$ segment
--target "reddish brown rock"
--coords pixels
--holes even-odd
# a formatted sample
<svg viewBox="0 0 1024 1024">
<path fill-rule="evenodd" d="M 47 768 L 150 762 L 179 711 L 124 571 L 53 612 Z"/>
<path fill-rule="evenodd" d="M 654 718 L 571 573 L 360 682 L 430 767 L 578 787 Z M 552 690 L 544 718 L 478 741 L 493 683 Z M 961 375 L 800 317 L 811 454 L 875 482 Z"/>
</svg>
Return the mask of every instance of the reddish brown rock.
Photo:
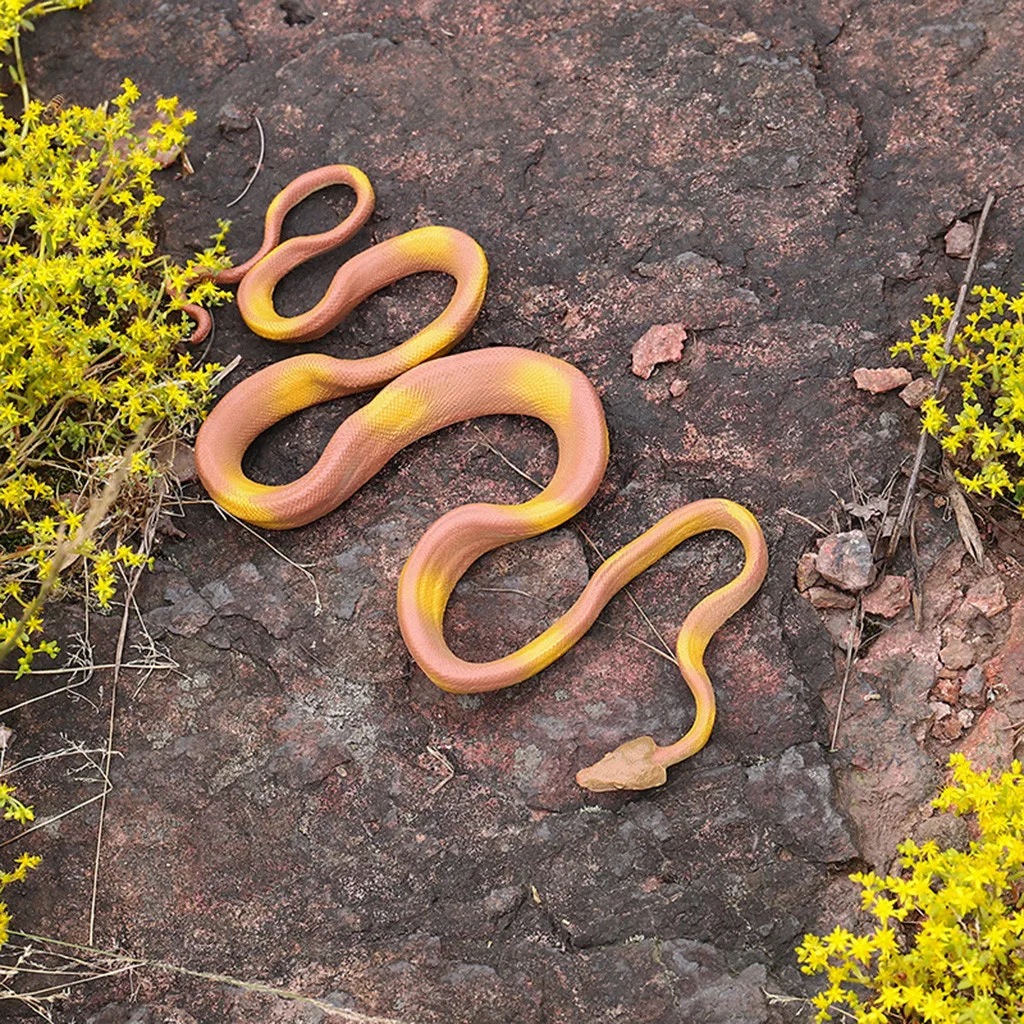
<svg viewBox="0 0 1024 1024">
<path fill-rule="evenodd" d="M 870 584 L 873 571 L 873 559 L 870 541 L 862 530 L 854 530 L 849 532 L 834 534 L 825 538 L 817 554 L 815 565 L 817 572 L 830 582 L 843 589 L 855 592 L 862 590 Z"/>
<path fill-rule="evenodd" d="M 965 707 L 977 710 L 985 707 L 987 703 L 987 690 L 984 672 L 980 666 L 974 665 L 964 675 L 960 685 L 959 700 Z"/>
<path fill-rule="evenodd" d="M 954 639 L 941 648 L 939 654 L 941 661 L 949 669 L 966 669 L 973 665 L 976 659 L 976 651 L 972 645 L 963 640 Z"/>
<path fill-rule="evenodd" d="M 987 662 L 984 666 L 985 681 L 988 687 L 1000 694 L 1005 694 L 1015 701 L 1024 701 L 1024 597 L 1013 606 L 1009 633 L 998 654 Z"/>
<path fill-rule="evenodd" d="M 921 377 L 913 380 L 901 390 L 899 396 L 901 400 L 911 408 L 920 408 L 925 399 L 932 395 L 934 388 L 934 381 L 928 377 Z"/>
<path fill-rule="evenodd" d="M 682 356 L 684 342 L 688 334 L 682 324 L 662 324 L 652 326 L 633 346 L 631 351 L 632 361 L 632 373 L 644 379 L 649 379 L 656 365 L 667 362 L 678 362 Z"/>
<path fill-rule="evenodd" d="M 821 578 L 815 567 L 817 557 L 815 552 L 805 552 L 798 560 L 795 572 L 795 582 L 797 590 L 802 593 L 819 582 Z"/>
<path fill-rule="evenodd" d="M 902 367 L 892 367 L 879 369 L 859 368 L 853 372 L 853 378 L 858 389 L 868 391 L 875 394 L 884 393 L 902 387 L 910 382 L 912 378 L 910 371 Z"/>
<path fill-rule="evenodd" d="M 893 618 L 910 605 L 911 598 L 909 581 L 905 576 L 893 575 L 886 575 L 869 591 L 864 594 L 862 598 L 864 613 L 889 618 Z"/>
<path fill-rule="evenodd" d="M 930 730 L 931 735 L 937 739 L 948 742 L 954 741 L 962 735 L 964 727 L 958 716 L 952 714 L 948 705 L 942 704 L 935 711 L 935 715 Z"/>
<path fill-rule="evenodd" d="M 828 587 L 816 586 L 808 589 L 805 595 L 814 607 L 820 609 L 851 609 L 857 604 L 855 595 Z"/>
<path fill-rule="evenodd" d="M 957 221 L 947 232 L 945 236 L 945 251 L 947 256 L 960 259 L 967 259 L 970 255 L 974 239 L 974 229 L 972 225 L 963 221 Z"/>
<path fill-rule="evenodd" d="M 961 686 L 960 681 L 954 678 L 940 678 L 936 683 L 931 692 L 931 695 L 934 700 L 943 702 L 950 705 L 954 704 L 958 701 Z"/>
<path fill-rule="evenodd" d="M 676 378 L 669 384 L 669 391 L 672 397 L 678 398 L 685 394 L 688 387 L 688 381 L 681 378 Z"/>
<path fill-rule="evenodd" d="M 817 608 L 844 608 L 849 611 L 857 602 L 857 598 L 853 595 L 841 590 L 835 590 L 830 587 L 811 587 L 804 596 Z"/>
<path fill-rule="evenodd" d="M 1003 580 L 997 575 L 993 575 L 983 578 L 972 584 L 967 593 L 965 603 L 972 606 L 986 617 L 991 617 L 1005 611 L 1008 607 Z"/>
<path fill-rule="evenodd" d="M 971 763 L 976 770 L 989 769 L 997 773 L 1008 769 L 1013 757 L 1013 730 L 1009 718 L 996 707 L 990 707 L 982 713 L 974 726 L 960 747 L 960 751 Z"/>
</svg>

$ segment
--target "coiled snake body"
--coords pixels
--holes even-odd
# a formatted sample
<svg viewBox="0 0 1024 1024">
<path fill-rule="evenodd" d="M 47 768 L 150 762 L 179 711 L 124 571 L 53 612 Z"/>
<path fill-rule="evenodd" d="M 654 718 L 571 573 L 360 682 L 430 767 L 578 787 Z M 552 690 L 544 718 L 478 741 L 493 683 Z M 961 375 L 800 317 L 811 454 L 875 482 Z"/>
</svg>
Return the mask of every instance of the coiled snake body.
<svg viewBox="0 0 1024 1024">
<path fill-rule="evenodd" d="M 263 245 L 251 260 L 218 276 L 218 281 L 239 281 L 238 304 L 246 324 L 263 337 L 294 343 L 322 337 L 367 296 L 404 276 L 436 270 L 456 278 L 456 291 L 440 316 L 406 341 L 380 355 L 350 361 L 315 353 L 296 356 L 260 370 L 230 390 L 212 411 L 199 432 L 195 452 L 199 475 L 210 496 L 233 515 L 265 528 L 282 529 L 304 525 L 336 508 L 407 444 L 449 424 L 479 416 L 503 413 L 539 417 L 558 438 L 558 463 L 552 479 L 538 495 L 519 505 L 471 504 L 446 512 L 427 529 L 404 567 L 398 586 L 398 617 L 402 635 L 414 659 L 433 682 L 450 692 L 469 693 L 505 688 L 531 677 L 562 655 L 589 629 L 611 596 L 688 536 L 710 530 L 730 531 L 742 542 L 746 559 L 739 575 L 695 606 L 680 628 L 676 649 L 679 668 L 696 701 L 695 723 L 679 741 L 663 747 L 647 736 L 628 741 L 576 776 L 580 785 L 594 791 L 649 788 L 666 782 L 666 767 L 694 754 L 708 741 L 715 714 L 714 696 L 702 658 L 712 634 L 757 591 L 767 570 L 767 554 L 762 532 L 750 511 L 724 498 L 698 501 L 678 509 L 605 561 L 596 571 L 575 604 L 538 637 L 510 655 L 485 663 L 468 663 L 450 652 L 443 635 L 444 609 L 457 582 L 475 560 L 496 547 L 545 532 L 568 520 L 590 500 L 604 475 L 608 456 L 607 430 L 598 394 L 582 373 L 563 360 L 507 346 L 444 356 L 471 327 L 483 301 L 487 278 L 487 260 L 477 243 L 460 231 L 442 227 L 419 228 L 375 245 L 350 259 L 337 271 L 325 295 L 310 311 L 294 317 L 279 317 L 272 302 L 276 282 L 301 263 L 348 240 L 370 216 L 374 200 L 370 182 L 357 168 L 337 164 L 304 174 L 285 188 L 268 208 Z M 342 423 L 311 470 L 291 483 L 271 487 L 249 479 L 241 467 L 246 448 L 267 428 L 302 408 L 385 384 L 369 403 Z M 284 214 L 309 194 L 334 183 L 349 185 L 356 193 L 356 208 L 333 231 L 279 241 Z"/>
</svg>

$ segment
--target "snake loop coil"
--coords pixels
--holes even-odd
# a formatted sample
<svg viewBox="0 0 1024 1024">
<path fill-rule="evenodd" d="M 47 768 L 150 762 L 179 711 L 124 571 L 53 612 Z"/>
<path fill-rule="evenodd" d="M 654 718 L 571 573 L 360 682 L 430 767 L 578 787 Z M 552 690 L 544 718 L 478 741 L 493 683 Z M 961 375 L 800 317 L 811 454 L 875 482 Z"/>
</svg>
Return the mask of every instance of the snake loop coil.
<svg viewBox="0 0 1024 1024">
<path fill-rule="evenodd" d="M 714 694 L 702 660 L 712 634 L 760 588 L 768 565 L 763 535 L 752 513 L 725 498 L 697 501 L 674 511 L 601 564 L 573 606 L 534 640 L 505 657 L 485 663 L 468 663 L 450 652 L 443 635 L 444 610 L 455 585 L 475 560 L 496 547 L 550 530 L 577 514 L 595 493 L 606 469 L 609 439 L 597 391 L 580 371 L 562 360 L 520 348 L 502 347 L 445 355 L 472 327 L 484 299 L 488 263 L 479 245 L 462 231 L 428 226 L 391 238 L 354 256 L 339 268 L 324 296 L 308 311 L 292 318 L 279 316 L 273 302 L 274 287 L 292 268 L 347 241 L 371 214 L 375 200 L 368 178 L 353 166 L 333 165 L 305 173 L 281 191 L 268 207 L 263 244 L 250 260 L 217 276 L 221 283 L 239 282 L 238 305 L 247 325 L 260 336 L 288 343 L 319 339 L 369 295 L 405 276 L 435 270 L 455 278 L 456 292 L 440 315 L 410 338 L 379 356 L 349 360 L 318 354 L 297 355 L 260 370 L 230 390 L 215 407 L 199 431 L 195 452 L 199 477 L 215 501 L 238 518 L 272 530 L 306 525 L 337 507 L 406 445 L 447 425 L 488 414 L 516 414 L 540 418 L 556 433 L 558 468 L 540 494 L 518 505 L 469 504 L 445 513 L 428 528 L 407 561 L 398 585 L 398 621 L 410 653 L 431 681 L 449 692 L 474 693 L 508 687 L 531 677 L 562 655 L 587 631 L 614 593 L 686 538 L 710 530 L 726 530 L 742 541 L 745 565 L 734 579 L 699 602 L 684 620 L 677 641 L 677 664 L 696 701 L 695 723 L 679 741 L 660 747 L 649 735 L 628 741 L 576 777 L 589 790 L 642 789 L 664 784 L 667 767 L 695 753 L 708 741 L 715 715 Z M 286 485 L 268 486 L 249 479 L 241 466 L 246 449 L 267 427 L 308 406 L 383 385 L 377 396 L 340 425 L 311 471 Z M 313 192 L 333 184 L 349 185 L 356 193 L 355 209 L 332 231 L 279 241 L 285 213 Z M 197 316 L 199 334 L 206 322 Z"/>
</svg>

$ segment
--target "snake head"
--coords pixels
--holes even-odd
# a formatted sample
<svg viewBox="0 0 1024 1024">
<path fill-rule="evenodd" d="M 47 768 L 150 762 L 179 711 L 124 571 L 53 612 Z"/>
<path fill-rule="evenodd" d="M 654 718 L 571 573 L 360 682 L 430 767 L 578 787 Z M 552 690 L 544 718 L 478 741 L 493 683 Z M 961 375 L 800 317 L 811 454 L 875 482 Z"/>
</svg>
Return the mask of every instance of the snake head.
<svg viewBox="0 0 1024 1024">
<path fill-rule="evenodd" d="M 575 778 L 581 787 L 594 792 L 603 792 L 621 790 L 638 790 L 656 787 L 665 784 L 667 777 L 665 766 L 655 762 L 654 757 L 659 748 L 651 736 L 643 736 L 626 742 L 605 756 L 597 763 L 580 771 Z"/>
</svg>

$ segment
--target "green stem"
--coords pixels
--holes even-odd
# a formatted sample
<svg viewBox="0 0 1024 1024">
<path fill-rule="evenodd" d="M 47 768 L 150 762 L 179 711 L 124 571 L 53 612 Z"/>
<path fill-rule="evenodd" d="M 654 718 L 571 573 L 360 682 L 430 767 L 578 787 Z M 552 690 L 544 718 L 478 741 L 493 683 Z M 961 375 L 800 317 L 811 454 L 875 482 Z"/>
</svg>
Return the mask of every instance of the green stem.
<svg viewBox="0 0 1024 1024">
<path fill-rule="evenodd" d="M 20 46 L 20 32 L 15 34 L 13 41 L 13 46 L 16 60 L 17 82 L 21 90 L 23 103 L 23 120 L 21 136 L 23 141 L 28 135 L 28 123 L 26 119 L 27 109 L 30 102 L 30 97 L 27 85 L 27 79 Z"/>
</svg>

